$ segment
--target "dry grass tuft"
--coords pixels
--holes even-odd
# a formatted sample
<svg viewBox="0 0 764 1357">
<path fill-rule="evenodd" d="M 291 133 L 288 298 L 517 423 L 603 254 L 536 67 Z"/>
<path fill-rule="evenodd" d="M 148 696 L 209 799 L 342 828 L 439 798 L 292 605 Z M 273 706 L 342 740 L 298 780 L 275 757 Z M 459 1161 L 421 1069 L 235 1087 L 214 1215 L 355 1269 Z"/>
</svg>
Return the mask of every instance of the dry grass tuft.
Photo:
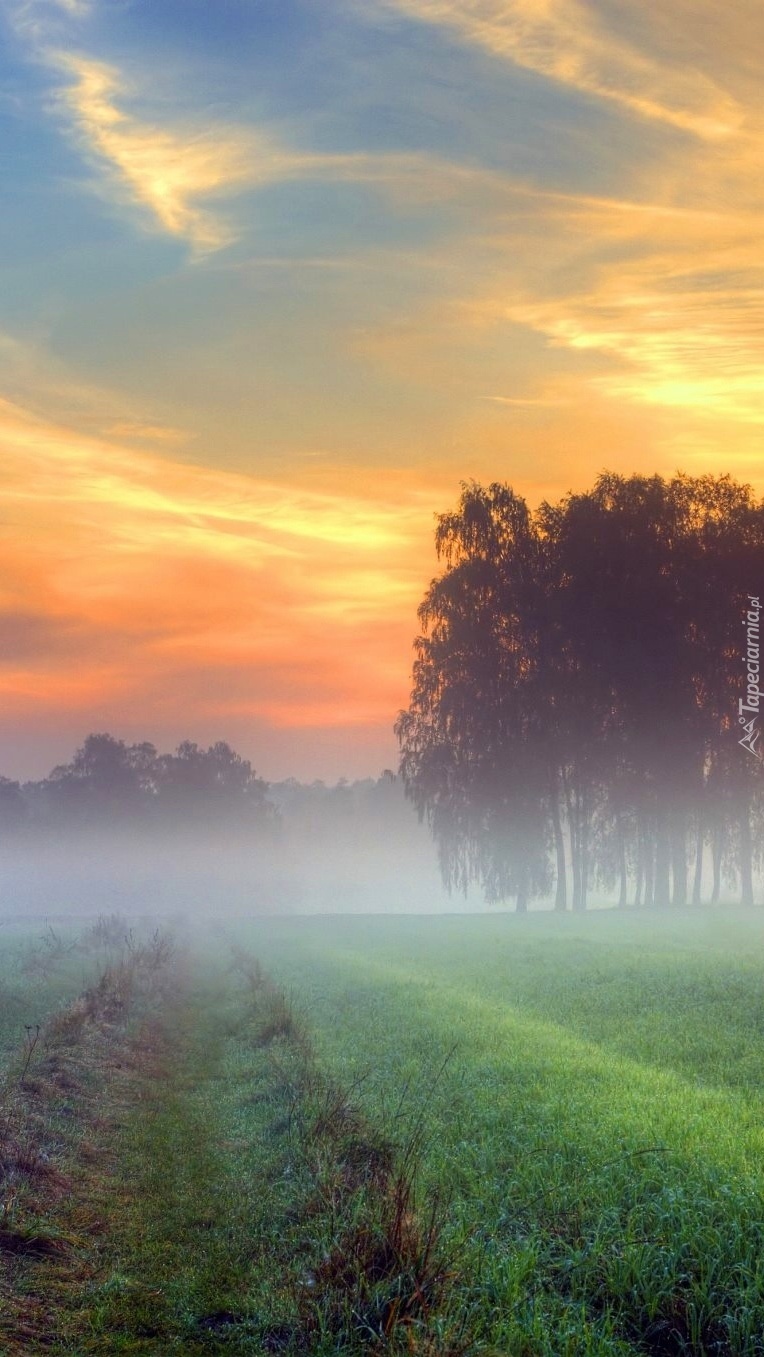
<svg viewBox="0 0 764 1357">
<path fill-rule="evenodd" d="M 437 1199 L 423 1216 L 418 1203 L 417 1170 L 422 1148 L 421 1116 L 409 1140 L 400 1147 L 372 1125 L 355 1100 L 358 1082 L 348 1089 L 322 1075 L 303 1022 L 289 997 L 247 959 L 245 977 L 257 975 L 252 999 L 257 1045 L 265 1046 L 279 1039 L 288 1047 L 283 1056 L 274 1056 L 273 1078 L 282 1081 L 292 1106 L 284 1127 L 308 1185 L 300 1207 L 289 1212 L 290 1226 L 303 1241 L 298 1248 L 316 1253 L 317 1261 L 293 1282 L 300 1330 L 307 1351 L 330 1340 L 342 1351 L 403 1351 L 436 1357 L 459 1357 L 465 1346 L 433 1342 L 431 1322 L 456 1275 L 444 1245 L 445 1204 Z"/>
<path fill-rule="evenodd" d="M 278 1039 L 303 1047 L 307 1044 L 308 1039 L 305 1025 L 296 1014 L 291 1000 L 280 990 L 269 987 L 264 992 L 258 1016 L 258 1025 L 255 1037 L 255 1043 L 260 1046 L 265 1046 Z"/>
</svg>

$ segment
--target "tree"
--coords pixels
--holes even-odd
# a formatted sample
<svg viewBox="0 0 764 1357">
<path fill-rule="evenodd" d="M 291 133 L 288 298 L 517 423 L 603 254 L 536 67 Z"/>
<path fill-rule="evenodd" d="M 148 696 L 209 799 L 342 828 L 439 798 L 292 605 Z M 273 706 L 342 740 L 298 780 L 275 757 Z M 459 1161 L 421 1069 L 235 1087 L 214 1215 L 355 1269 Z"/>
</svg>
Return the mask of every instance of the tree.
<svg viewBox="0 0 764 1357">
<path fill-rule="evenodd" d="M 253 770 L 250 761 L 242 758 L 225 742 L 219 741 L 205 750 L 192 741 L 183 741 L 174 754 L 161 756 L 155 769 L 159 817 L 181 826 L 194 822 L 226 824 L 234 830 L 247 824 L 267 819 L 271 809 L 267 800 L 267 785 Z"/>
<path fill-rule="evenodd" d="M 54 768 L 45 784 L 45 800 L 54 819 L 67 824 L 101 825 L 109 821 L 123 827 L 140 815 L 156 752 L 150 744 L 129 746 L 107 733 L 95 733 L 89 735 L 69 763 Z"/>
<path fill-rule="evenodd" d="M 19 782 L 0 776 L 0 835 L 5 836 L 15 833 L 27 822 L 27 808 Z"/>
<path fill-rule="evenodd" d="M 750 591 L 764 585 L 764 505 L 730 477 L 620 476 L 605 472 L 590 489 L 541 506 L 534 515 L 508 485 L 465 486 L 457 512 L 439 517 L 435 545 L 446 567 L 432 583 L 421 606 L 411 702 L 397 721 L 404 784 L 437 838 L 444 877 L 453 886 L 480 879 L 490 899 L 516 893 L 519 909 L 549 882 L 548 849 L 555 849 L 558 909 L 566 904 L 566 846 L 572 867 L 574 908 L 585 908 L 592 877 L 619 885 L 619 903 L 626 904 L 631 876 L 636 903 L 683 906 L 689 900 L 688 835 L 695 834 L 693 900 L 701 897 L 704 843 L 710 837 L 717 899 L 723 868 L 736 867 L 744 904 L 753 899 L 753 870 L 762 850 L 754 832 L 763 815 L 762 760 L 739 748 L 738 705 L 745 677 L 742 626 Z M 751 643 L 758 661 L 758 611 Z"/>
<path fill-rule="evenodd" d="M 547 807 L 557 791 L 550 770 L 548 734 L 543 721 L 543 676 L 539 661 L 540 611 L 545 591 L 541 544 L 525 502 L 508 487 L 495 484 L 487 488 L 465 485 L 457 512 L 439 517 L 435 545 L 447 569 L 432 583 L 418 612 L 423 629 L 415 644 L 414 684 L 409 709 L 399 715 L 396 730 L 401 746 L 401 775 L 421 815 L 427 818 L 437 842 L 443 875 L 449 888 L 480 881 L 491 901 L 515 894 L 518 911 L 526 909 L 529 898 L 549 887 Z"/>
</svg>

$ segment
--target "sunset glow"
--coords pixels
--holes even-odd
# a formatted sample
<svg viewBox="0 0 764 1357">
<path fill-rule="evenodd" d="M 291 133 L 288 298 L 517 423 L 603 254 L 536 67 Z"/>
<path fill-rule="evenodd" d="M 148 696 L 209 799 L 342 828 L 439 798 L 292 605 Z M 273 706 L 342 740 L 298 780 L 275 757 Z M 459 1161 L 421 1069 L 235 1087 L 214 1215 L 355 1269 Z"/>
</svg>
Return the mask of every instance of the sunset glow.
<svg viewBox="0 0 764 1357">
<path fill-rule="evenodd" d="M 453 507 L 462 479 L 507 480 L 533 503 L 589 483 L 598 471 L 730 472 L 764 491 L 760 444 L 764 413 L 764 250 L 761 243 L 764 26 L 755 6 L 684 0 L 666 7 L 530 0 L 350 0 L 213 7 L 198 0 L 126 7 L 107 0 L 9 0 L 4 6 L 4 100 L 8 147 L 3 197 L 4 283 L 0 321 L 0 690 L 1 774 L 39 776 L 93 728 L 169 746 L 181 739 L 228 739 L 267 776 L 375 775 L 397 759 L 391 724 L 407 697 L 418 603 L 435 569 L 433 514 Z"/>
</svg>

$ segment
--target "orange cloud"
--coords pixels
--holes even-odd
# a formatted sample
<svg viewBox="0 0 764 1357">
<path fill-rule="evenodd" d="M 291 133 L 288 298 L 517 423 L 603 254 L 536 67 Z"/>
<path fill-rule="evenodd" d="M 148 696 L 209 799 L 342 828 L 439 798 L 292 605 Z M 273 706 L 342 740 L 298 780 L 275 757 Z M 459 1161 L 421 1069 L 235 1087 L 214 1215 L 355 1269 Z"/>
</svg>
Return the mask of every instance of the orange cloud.
<svg viewBox="0 0 764 1357">
<path fill-rule="evenodd" d="M 723 152 L 670 155 L 633 184 L 633 197 L 611 198 L 546 190 L 527 183 L 474 180 L 476 226 L 469 238 L 448 242 L 428 260 L 442 271 L 444 294 L 357 336 L 355 351 L 398 379 L 442 389 L 445 401 L 460 402 L 452 421 L 453 437 L 483 469 L 502 445 L 512 449 L 508 465 L 525 469 L 530 449 L 548 464 L 557 460 L 556 446 L 566 446 L 569 483 L 580 483 L 581 468 L 614 464 L 609 439 L 636 450 L 633 465 L 713 465 L 747 477 L 756 467 L 764 412 L 762 303 L 761 188 L 753 171 L 752 144 L 747 133 Z M 602 428 L 593 441 L 589 432 L 599 419 Z M 532 358 L 523 361 L 532 335 Z"/>
<path fill-rule="evenodd" d="M 59 712 L 95 712 L 118 727 L 126 718 L 149 729 L 169 719 L 191 731 L 199 720 L 250 717 L 288 727 L 390 723 L 403 699 L 415 608 L 426 582 L 431 516 L 419 489 L 395 487 L 389 499 L 279 485 L 255 477 L 175 463 L 108 440 L 83 437 L 0 401 L 0 443 L 4 520 L 0 537 L 0 636 L 7 642 L 0 663 L 0 690 L 6 715 L 50 717 Z"/>
</svg>

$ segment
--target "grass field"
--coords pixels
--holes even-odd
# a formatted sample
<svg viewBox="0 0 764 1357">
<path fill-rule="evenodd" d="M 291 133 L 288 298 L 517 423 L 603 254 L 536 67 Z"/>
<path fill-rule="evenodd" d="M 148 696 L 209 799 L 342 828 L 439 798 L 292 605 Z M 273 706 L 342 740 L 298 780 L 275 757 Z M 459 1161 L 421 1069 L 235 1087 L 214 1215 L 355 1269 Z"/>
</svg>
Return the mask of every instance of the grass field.
<svg viewBox="0 0 764 1357">
<path fill-rule="evenodd" d="M 9 1074 L 4 1097 L 15 1118 L 7 1141 L 0 1253 L 4 1266 L 0 1351 L 21 1353 L 391 1352 L 441 1354 L 764 1354 L 764 915 L 726 910 L 681 914 L 597 912 L 587 916 L 316 917 L 193 925 L 164 969 L 144 973 L 128 957 L 65 949 L 37 974 L 20 975 L 21 936 L 6 949 L 4 1026 Z M 123 1014 L 93 1000 L 74 1040 L 59 1040 L 73 1025 L 59 1018 L 81 978 L 128 967 L 134 993 Z M 23 1007 L 44 1028 L 23 1088 L 19 1088 Z M 47 1173 L 18 1166 L 24 1133 L 46 1143 Z M 31 1308 L 38 1322 L 22 1332 L 20 1315 Z"/>
</svg>

